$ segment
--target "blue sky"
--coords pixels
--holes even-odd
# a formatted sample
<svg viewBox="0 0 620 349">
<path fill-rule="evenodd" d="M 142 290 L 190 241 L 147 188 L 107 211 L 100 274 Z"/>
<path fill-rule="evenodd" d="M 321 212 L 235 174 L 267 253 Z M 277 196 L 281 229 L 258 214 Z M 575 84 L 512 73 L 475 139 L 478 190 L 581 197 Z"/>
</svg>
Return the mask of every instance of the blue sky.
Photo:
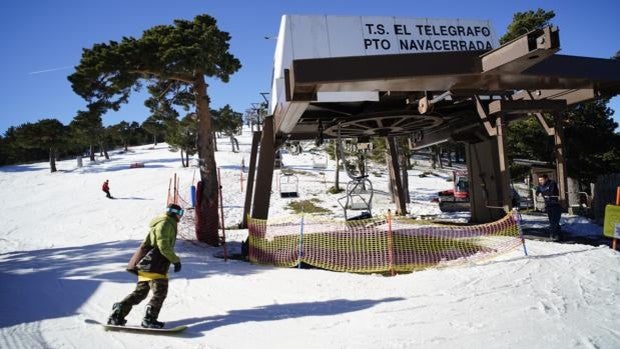
<svg viewBox="0 0 620 349">
<path fill-rule="evenodd" d="M 273 54 L 275 41 L 263 37 L 276 35 L 282 14 L 316 14 L 481 19 L 491 20 L 498 36 L 503 35 L 515 12 L 541 8 L 555 11 L 556 17 L 552 22 L 560 28 L 561 54 L 609 58 L 620 49 L 620 22 L 617 17 L 620 12 L 620 1 L 608 0 L 573 1 L 461 1 L 339 0 L 288 1 L 268 0 L 263 1 L 133 0 L 82 1 L 78 0 L 5 0 L 0 3 L 0 133 L 4 134 L 8 127 L 45 118 L 55 118 L 67 125 L 81 108 L 85 108 L 85 102 L 71 90 L 67 77 L 79 62 L 82 50 L 96 43 L 119 40 L 124 36 L 139 37 L 145 29 L 162 24 L 171 24 L 174 19 L 192 19 L 196 14 L 206 13 L 216 18 L 220 29 L 231 33 L 230 50 L 244 65 L 226 84 L 211 79 L 208 93 L 211 98 L 211 107 L 216 109 L 228 104 L 241 113 L 250 107 L 250 103 L 263 101 L 259 93 L 269 91 Z M 117 112 L 104 115 L 104 125 L 110 125 L 124 120 L 142 122 L 149 114 L 143 103 L 144 95 L 137 94 Z M 615 97 L 610 105 L 616 112 L 615 119 L 620 124 L 620 97 Z"/>
</svg>

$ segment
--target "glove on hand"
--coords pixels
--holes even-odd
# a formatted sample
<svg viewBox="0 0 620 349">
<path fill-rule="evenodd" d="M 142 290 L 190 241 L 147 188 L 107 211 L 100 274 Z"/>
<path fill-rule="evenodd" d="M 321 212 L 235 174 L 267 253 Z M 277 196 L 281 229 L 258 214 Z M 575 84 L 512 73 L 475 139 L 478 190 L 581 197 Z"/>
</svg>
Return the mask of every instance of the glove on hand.
<svg viewBox="0 0 620 349">
<path fill-rule="evenodd" d="M 178 263 L 174 263 L 174 271 L 175 273 L 180 272 L 182 267 L 181 262 L 176 262 Z"/>
</svg>

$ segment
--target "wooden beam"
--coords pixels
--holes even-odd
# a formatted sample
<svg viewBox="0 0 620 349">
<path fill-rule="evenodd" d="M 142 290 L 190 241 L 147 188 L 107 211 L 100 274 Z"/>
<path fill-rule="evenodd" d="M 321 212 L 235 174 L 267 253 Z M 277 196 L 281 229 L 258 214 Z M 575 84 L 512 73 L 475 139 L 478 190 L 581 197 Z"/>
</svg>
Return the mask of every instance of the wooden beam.
<svg viewBox="0 0 620 349">
<path fill-rule="evenodd" d="M 565 100 L 494 100 L 488 105 L 490 115 L 501 113 L 504 115 L 511 114 L 518 114 L 537 113 L 562 110 L 566 108 L 567 104 Z"/>
<path fill-rule="evenodd" d="M 561 89 L 531 90 L 533 91 L 523 90 L 512 95 L 512 100 L 536 100 L 547 99 L 554 100 L 558 99 L 565 100 L 567 105 L 570 105 L 594 99 L 596 96 L 594 89 L 591 88 L 587 89 Z"/>
<path fill-rule="evenodd" d="M 560 50 L 558 27 L 548 27 L 535 30 L 521 36 L 481 56 L 482 66 L 483 73 L 520 73 L 548 58 Z"/>
<path fill-rule="evenodd" d="M 549 126 L 547 122 L 541 113 L 534 113 L 533 115 L 535 116 L 538 122 L 543 128 L 547 134 L 547 135 L 551 136 L 555 135 L 555 129 Z"/>
<path fill-rule="evenodd" d="M 488 114 L 481 101 L 479 97 L 480 96 L 474 95 L 474 99 L 476 104 L 476 109 L 484 127 L 485 127 L 486 131 L 489 136 L 496 136 L 497 134 L 497 130 L 491 125 L 490 120 Z"/>
</svg>

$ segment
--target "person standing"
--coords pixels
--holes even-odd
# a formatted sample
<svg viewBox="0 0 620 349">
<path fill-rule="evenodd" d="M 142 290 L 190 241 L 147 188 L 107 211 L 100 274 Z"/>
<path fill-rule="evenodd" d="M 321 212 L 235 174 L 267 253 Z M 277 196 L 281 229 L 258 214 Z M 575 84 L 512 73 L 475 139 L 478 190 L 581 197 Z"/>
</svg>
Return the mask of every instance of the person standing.
<svg viewBox="0 0 620 349">
<path fill-rule="evenodd" d="M 111 199 L 113 198 L 110 193 L 109 184 L 109 180 L 106 179 L 102 185 L 102 191 L 106 193 L 106 197 Z"/>
<path fill-rule="evenodd" d="M 113 304 L 113 311 L 108 320 L 107 324 L 122 326 L 126 323 L 125 317 L 129 314 L 133 306 L 143 301 L 151 290 L 153 294 L 147 306 L 141 326 L 147 328 L 162 328 L 165 324 L 157 320 L 158 316 L 168 292 L 168 270 L 171 264 L 174 265 L 174 273 L 181 271 L 181 261 L 174 251 L 177 232 L 177 225 L 184 213 L 183 209 L 175 204 L 169 204 L 165 213 L 154 218 L 149 225 L 150 229 L 149 233 L 129 262 L 127 270 L 138 275 L 138 280 L 135 290 L 119 302 Z"/>
<path fill-rule="evenodd" d="M 559 241 L 563 238 L 559 222 L 561 217 L 561 208 L 559 202 L 559 191 L 556 182 L 550 179 L 546 173 L 538 177 L 539 185 L 536 190 L 536 195 L 542 195 L 545 203 L 545 210 L 546 210 L 550 225 L 550 238 L 555 241 Z"/>
</svg>

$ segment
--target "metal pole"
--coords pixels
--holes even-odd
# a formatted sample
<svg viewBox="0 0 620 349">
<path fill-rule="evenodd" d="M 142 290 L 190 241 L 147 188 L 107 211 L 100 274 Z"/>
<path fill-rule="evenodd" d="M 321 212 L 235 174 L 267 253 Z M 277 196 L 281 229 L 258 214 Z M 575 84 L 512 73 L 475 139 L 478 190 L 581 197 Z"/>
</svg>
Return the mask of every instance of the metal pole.
<svg viewBox="0 0 620 349">
<path fill-rule="evenodd" d="M 219 185 L 218 192 L 219 190 L 220 212 L 221 219 L 222 235 L 222 243 L 224 250 L 224 260 L 226 263 L 227 259 L 227 249 L 226 245 L 225 226 L 224 220 L 223 203 L 222 187 L 221 183 L 220 168 L 218 168 L 217 171 L 218 181 Z"/>
<path fill-rule="evenodd" d="M 256 165 L 258 145 L 260 141 L 261 136 L 261 132 L 253 132 L 251 151 L 249 163 L 247 183 L 246 194 L 243 214 L 242 221 L 239 227 L 243 229 L 247 228 L 247 217 L 250 211 L 251 206 L 254 187 L 254 178 L 256 170 Z"/>
<path fill-rule="evenodd" d="M 271 193 L 274 168 L 275 154 L 275 143 L 273 117 L 268 115 L 263 121 L 263 130 L 260 145 L 260 155 L 258 161 L 257 176 L 252 209 L 252 218 L 263 219 L 268 219 L 269 205 Z"/>
<path fill-rule="evenodd" d="M 525 256 L 528 256 L 527 250 L 526 248 L 525 241 L 523 233 L 521 223 L 522 225 L 522 218 L 518 210 L 519 209 L 513 208 L 513 216 L 517 224 L 518 229 L 522 244 Z"/>
<path fill-rule="evenodd" d="M 302 208 L 302 213 L 300 225 L 300 236 L 299 243 L 298 258 L 299 262 L 298 264 L 298 268 L 301 269 L 302 258 L 303 252 L 303 236 L 304 222 L 303 205 Z"/>
<path fill-rule="evenodd" d="M 395 275 L 393 256 L 393 247 L 392 226 L 392 221 L 391 210 L 388 210 L 388 258 L 390 275 L 393 276 Z"/>
<path fill-rule="evenodd" d="M 618 188 L 617 186 L 616 199 L 616 205 L 620 206 L 620 185 Z M 615 250 L 616 250 L 617 240 L 614 234 L 614 237 L 612 241 L 612 249 Z"/>
</svg>

